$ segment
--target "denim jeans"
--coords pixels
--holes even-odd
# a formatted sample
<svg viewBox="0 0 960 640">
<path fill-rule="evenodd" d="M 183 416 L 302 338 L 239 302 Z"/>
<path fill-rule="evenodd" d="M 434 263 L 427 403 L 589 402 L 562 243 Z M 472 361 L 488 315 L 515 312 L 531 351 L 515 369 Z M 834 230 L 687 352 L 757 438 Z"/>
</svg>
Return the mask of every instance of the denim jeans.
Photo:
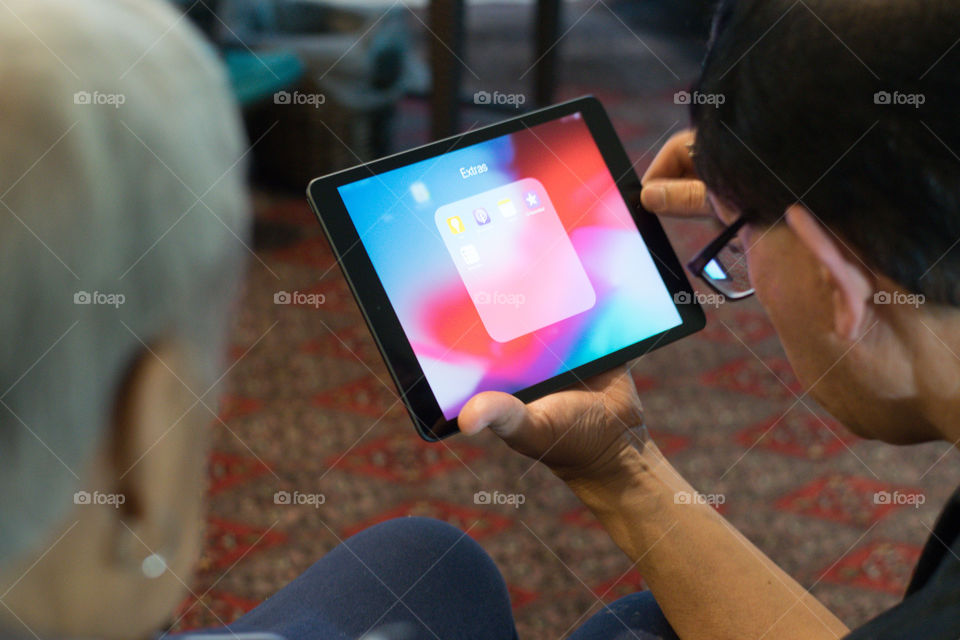
<svg viewBox="0 0 960 640">
<path fill-rule="evenodd" d="M 349 639 L 379 640 L 460 639 L 508 640 L 517 638 L 507 589 L 499 570 L 482 548 L 462 531 L 443 522 L 426 518 L 409 517 L 391 520 L 366 529 L 344 541 L 271 598 L 226 627 L 188 633 L 175 639 L 223 637 L 233 640 L 320 640 Z M 619 599 L 593 616 L 571 636 L 571 640 L 627 639 L 646 640 L 673 640 L 677 639 L 648 591 Z"/>
</svg>

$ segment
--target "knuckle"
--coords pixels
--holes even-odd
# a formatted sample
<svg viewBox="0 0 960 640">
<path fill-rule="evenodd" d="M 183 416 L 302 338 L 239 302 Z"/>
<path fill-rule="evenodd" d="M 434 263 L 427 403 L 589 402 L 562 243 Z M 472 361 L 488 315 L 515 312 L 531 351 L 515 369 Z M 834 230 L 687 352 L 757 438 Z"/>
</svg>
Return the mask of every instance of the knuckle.
<svg viewBox="0 0 960 640">
<path fill-rule="evenodd" d="M 691 137 L 691 132 L 688 130 L 684 130 L 676 133 L 671 136 L 669 140 L 669 146 L 683 146 L 685 152 L 685 145 L 690 141 Z"/>
<path fill-rule="evenodd" d="M 644 420 L 644 411 L 639 401 L 629 405 L 624 417 L 627 424 L 634 426 L 641 424 Z"/>
<path fill-rule="evenodd" d="M 705 189 L 702 183 L 696 182 L 690 182 L 687 186 L 684 191 L 683 203 L 687 209 L 698 209 L 703 206 L 705 198 Z"/>
</svg>

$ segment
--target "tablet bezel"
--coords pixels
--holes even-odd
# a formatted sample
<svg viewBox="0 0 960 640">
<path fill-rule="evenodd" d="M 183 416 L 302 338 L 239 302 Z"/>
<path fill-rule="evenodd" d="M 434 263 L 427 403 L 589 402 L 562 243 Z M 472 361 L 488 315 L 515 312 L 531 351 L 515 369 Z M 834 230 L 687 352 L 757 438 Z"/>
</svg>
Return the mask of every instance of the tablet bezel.
<svg viewBox="0 0 960 640">
<path fill-rule="evenodd" d="M 307 189 L 308 200 L 323 228 L 342 272 L 349 285 L 417 431 L 423 439 L 433 442 L 458 432 L 457 419 L 446 420 L 385 291 L 338 190 L 341 186 L 569 115 L 580 112 L 627 206 L 667 288 L 675 301 L 679 298 L 689 302 L 675 305 L 682 321 L 679 325 L 514 393 L 522 401 L 527 402 L 612 368 L 705 327 L 705 316 L 695 297 L 689 281 L 656 216 L 644 210 L 639 202 L 640 182 L 602 105 L 591 95 L 526 113 L 519 116 L 312 180 Z"/>
</svg>

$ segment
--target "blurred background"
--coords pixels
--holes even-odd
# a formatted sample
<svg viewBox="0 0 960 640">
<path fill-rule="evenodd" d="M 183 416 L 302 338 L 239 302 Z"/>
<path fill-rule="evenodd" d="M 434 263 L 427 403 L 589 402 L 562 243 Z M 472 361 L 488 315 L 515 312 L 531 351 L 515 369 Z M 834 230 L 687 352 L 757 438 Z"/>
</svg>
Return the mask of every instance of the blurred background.
<svg viewBox="0 0 960 640">
<path fill-rule="evenodd" d="M 267 597 L 347 536 L 380 520 L 407 514 L 433 516 L 464 528 L 493 556 L 507 579 L 521 638 L 562 638 L 606 602 L 643 587 L 643 578 L 560 482 L 489 435 L 428 445 L 417 438 L 303 192 L 313 177 L 583 94 L 601 99 L 640 174 L 667 138 L 687 125 L 686 107 L 674 96 L 692 83 L 704 51 L 712 5 L 706 0 L 353 1 L 179 0 L 180 7 L 222 54 L 245 115 L 251 146 L 257 219 L 246 286 L 232 329 L 227 393 L 219 418 L 211 424 L 210 515 L 201 571 L 175 622 L 176 630 L 229 622 Z M 709 309 L 706 330 L 642 358 L 634 370 L 655 441 L 700 492 L 722 495 L 721 512 L 850 625 L 858 624 L 899 599 L 928 532 L 917 516 L 931 522 L 957 482 L 943 461 L 958 454 L 943 442 L 900 450 L 855 439 L 803 393 L 760 306 L 753 299 Z M 666 229 L 682 261 L 711 239 L 711 229 L 669 221 Z M 277 491 L 323 493 L 323 505 L 276 504 Z M 476 504 L 475 492 L 523 493 L 521 506 Z M 322 294 L 318 307 L 274 303 L 277 291 Z M 875 493 L 897 490 L 925 497 L 920 506 L 878 503 Z"/>
</svg>

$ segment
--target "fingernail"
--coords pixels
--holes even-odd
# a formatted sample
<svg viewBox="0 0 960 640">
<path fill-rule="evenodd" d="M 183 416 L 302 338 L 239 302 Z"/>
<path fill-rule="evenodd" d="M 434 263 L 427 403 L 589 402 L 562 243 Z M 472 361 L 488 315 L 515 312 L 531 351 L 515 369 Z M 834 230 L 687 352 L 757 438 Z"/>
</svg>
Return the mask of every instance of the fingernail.
<svg viewBox="0 0 960 640">
<path fill-rule="evenodd" d="M 656 211 L 663 210 L 666 206 L 666 189 L 663 187 L 645 187 L 641 193 L 641 201 L 644 207 L 650 211 Z"/>
</svg>

